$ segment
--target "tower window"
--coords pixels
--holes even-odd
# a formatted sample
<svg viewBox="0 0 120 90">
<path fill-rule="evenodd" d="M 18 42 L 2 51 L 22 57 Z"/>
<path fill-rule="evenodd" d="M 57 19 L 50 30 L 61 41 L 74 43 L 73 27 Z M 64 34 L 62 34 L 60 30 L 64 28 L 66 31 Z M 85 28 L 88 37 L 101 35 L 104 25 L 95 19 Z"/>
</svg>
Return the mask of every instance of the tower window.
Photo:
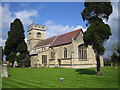
<svg viewBox="0 0 120 90">
<path fill-rule="evenodd" d="M 39 31 L 37 34 L 37 38 L 41 38 L 41 33 Z"/>
<path fill-rule="evenodd" d="M 28 37 L 30 40 L 31 36 L 31 33 L 28 33 Z"/>
</svg>

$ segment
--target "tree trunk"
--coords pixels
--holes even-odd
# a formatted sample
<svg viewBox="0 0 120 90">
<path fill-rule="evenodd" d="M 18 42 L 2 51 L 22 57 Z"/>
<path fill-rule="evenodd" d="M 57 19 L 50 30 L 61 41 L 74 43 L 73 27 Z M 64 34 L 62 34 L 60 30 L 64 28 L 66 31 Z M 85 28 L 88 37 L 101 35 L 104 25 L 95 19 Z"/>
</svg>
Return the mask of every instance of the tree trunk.
<svg viewBox="0 0 120 90">
<path fill-rule="evenodd" d="M 100 55 L 96 54 L 97 67 L 97 75 L 102 76 L 103 74 L 101 70 L 100 59 Z"/>
<path fill-rule="evenodd" d="M 12 66 L 13 68 L 14 62 L 13 60 L 11 68 Z"/>
</svg>

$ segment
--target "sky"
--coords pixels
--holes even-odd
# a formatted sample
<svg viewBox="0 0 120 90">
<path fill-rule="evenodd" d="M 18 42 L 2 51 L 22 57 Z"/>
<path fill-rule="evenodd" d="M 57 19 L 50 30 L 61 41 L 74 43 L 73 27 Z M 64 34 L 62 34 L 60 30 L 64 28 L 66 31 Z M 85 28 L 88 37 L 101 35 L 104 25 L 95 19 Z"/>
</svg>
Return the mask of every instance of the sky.
<svg viewBox="0 0 120 90">
<path fill-rule="evenodd" d="M 87 27 L 86 26 L 86 22 L 82 20 L 81 13 L 83 11 L 84 7 L 84 3 L 82 2 L 2 2 L 2 4 L 0 4 L 0 20 L 2 24 L 0 24 L 0 27 L 2 31 L 0 34 L 0 46 L 4 46 L 4 44 L 7 38 L 7 33 L 10 29 L 10 23 L 14 21 L 15 18 L 19 18 L 22 22 L 24 26 L 25 34 L 25 39 L 27 42 L 27 27 L 32 23 L 44 25 L 46 26 L 46 36 L 47 38 L 50 37 L 68 32 L 72 31 L 76 29 L 81 28 L 84 30 L 82 31 L 86 31 Z M 105 41 L 105 45 L 106 51 L 104 55 L 104 57 L 108 57 L 112 52 L 111 47 L 113 43 L 118 41 L 118 3 L 114 2 L 112 2 L 113 10 L 113 12 L 110 17 L 108 21 L 105 21 L 105 23 L 109 24 L 112 30 L 112 35 L 106 43 Z"/>
</svg>

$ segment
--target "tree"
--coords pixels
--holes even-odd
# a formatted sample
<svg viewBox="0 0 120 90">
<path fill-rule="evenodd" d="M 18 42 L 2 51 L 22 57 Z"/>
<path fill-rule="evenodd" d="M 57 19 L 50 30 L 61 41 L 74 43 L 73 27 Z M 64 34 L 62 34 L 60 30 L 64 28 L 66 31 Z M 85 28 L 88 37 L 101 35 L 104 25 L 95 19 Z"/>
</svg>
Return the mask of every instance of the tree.
<svg viewBox="0 0 120 90">
<path fill-rule="evenodd" d="M 10 30 L 8 33 L 8 37 L 6 43 L 5 41 L 4 53 L 6 56 L 6 60 L 10 61 L 12 63 L 16 60 L 22 60 L 23 59 L 28 55 L 27 44 L 26 44 L 24 39 L 25 39 L 24 31 L 22 21 L 21 23 L 20 19 L 16 18 L 14 21 L 14 22 L 11 23 Z"/>
<path fill-rule="evenodd" d="M 110 15 L 112 12 L 112 7 L 111 2 L 84 2 L 84 5 L 85 7 L 81 14 L 84 21 L 87 21 L 86 26 L 88 26 L 87 30 L 84 34 L 83 39 L 84 39 L 84 43 L 87 45 L 92 45 L 92 47 L 96 55 L 97 67 L 97 75 L 102 75 L 102 73 L 100 65 L 100 56 L 104 54 L 105 50 L 104 46 L 103 46 L 105 41 L 109 39 L 109 37 L 112 33 L 111 34 L 111 30 L 109 26 L 109 25 L 104 23 L 103 20 L 107 20 L 106 21 L 108 20 Z"/>
<path fill-rule="evenodd" d="M 111 56 L 112 62 L 116 62 L 118 58 L 117 54 L 114 52 Z"/>
<path fill-rule="evenodd" d="M 113 54 L 111 56 L 112 59 L 116 59 L 119 63 L 120 61 L 120 42 L 115 43 L 113 45 L 113 49 L 112 47 L 113 51 Z"/>
<path fill-rule="evenodd" d="M 0 66 L 2 64 L 3 58 L 3 48 L 4 47 L 0 46 Z"/>
</svg>

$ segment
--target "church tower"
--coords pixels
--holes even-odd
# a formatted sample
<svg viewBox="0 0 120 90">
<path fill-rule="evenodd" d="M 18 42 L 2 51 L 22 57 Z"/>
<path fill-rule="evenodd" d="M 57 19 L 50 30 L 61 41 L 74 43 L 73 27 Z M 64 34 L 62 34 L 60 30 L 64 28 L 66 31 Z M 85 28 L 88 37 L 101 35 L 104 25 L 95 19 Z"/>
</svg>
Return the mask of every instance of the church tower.
<svg viewBox="0 0 120 90">
<path fill-rule="evenodd" d="M 46 38 L 46 36 L 45 38 L 46 34 L 46 27 L 41 25 L 39 27 L 38 24 L 34 25 L 35 24 L 31 24 L 28 28 L 28 36 L 27 40 L 28 50 L 29 51 L 41 40 L 47 39 Z"/>
</svg>

